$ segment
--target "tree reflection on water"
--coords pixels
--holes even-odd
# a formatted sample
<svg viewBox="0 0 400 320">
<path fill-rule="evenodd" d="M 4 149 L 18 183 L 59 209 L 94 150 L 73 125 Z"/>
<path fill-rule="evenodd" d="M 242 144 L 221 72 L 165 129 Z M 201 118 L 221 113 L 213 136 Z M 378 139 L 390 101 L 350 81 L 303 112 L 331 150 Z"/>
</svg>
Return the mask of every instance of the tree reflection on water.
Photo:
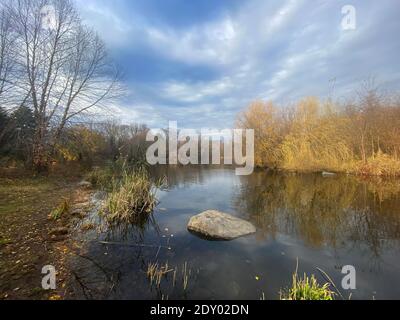
<svg viewBox="0 0 400 320">
<path fill-rule="evenodd" d="M 356 177 L 343 175 L 326 178 L 316 174 L 299 175 L 258 173 L 249 177 L 242 177 L 239 195 L 234 201 L 235 208 L 247 216 L 256 226 L 259 231 L 258 235 L 263 238 L 268 237 L 274 238 L 279 233 L 295 235 L 311 246 L 320 247 L 325 244 L 335 248 L 348 244 L 355 246 L 359 243 L 366 243 L 371 251 L 378 257 L 383 246 L 389 246 L 400 238 L 400 218 L 399 214 L 400 202 L 400 184 L 398 180 L 369 179 L 365 180 Z"/>
</svg>

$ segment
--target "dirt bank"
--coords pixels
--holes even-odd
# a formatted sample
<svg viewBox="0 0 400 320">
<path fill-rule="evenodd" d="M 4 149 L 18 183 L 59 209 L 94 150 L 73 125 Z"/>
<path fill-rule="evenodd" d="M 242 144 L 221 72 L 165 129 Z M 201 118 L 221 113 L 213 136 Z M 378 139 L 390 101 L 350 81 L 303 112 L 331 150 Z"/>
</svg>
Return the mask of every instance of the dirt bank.
<svg viewBox="0 0 400 320">
<path fill-rule="evenodd" d="M 72 295 L 68 290 L 67 282 L 70 276 L 68 271 L 67 260 L 73 249 L 74 245 L 70 236 L 74 220 L 79 212 L 71 210 L 56 220 L 48 215 L 63 201 L 67 201 L 71 208 L 87 203 L 92 192 L 85 186 L 80 186 L 81 176 L 61 175 L 54 174 L 35 178 L 28 174 L 1 170 L 0 175 L 0 299 L 63 299 Z M 53 291 L 46 291 L 41 288 L 42 276 L 42 266 L 53 265 L 57 272 L 57 289 Z"/>
</svg>

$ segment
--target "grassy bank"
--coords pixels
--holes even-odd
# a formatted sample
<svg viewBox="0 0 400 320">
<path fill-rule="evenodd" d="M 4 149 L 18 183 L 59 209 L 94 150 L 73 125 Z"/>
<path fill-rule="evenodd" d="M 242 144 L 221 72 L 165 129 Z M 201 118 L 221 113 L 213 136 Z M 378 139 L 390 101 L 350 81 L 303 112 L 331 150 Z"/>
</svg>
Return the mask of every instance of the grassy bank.
<svg viewBox="0 0 400 320">
<path fill-rule="evenodd" d="M 70 272 L 67 261 L 74 252 L 76 244 L 71 236 L 76 222 L 84 218 L 94 188 L 107 191 L 108 195 L 103 210 L 104 217 L 112 224 L 138 224 L 147 222 L 157 202 L 155 196 L 155 188 L 157 184 L 152 181 L 144 169 L 131 169 L 119 163 L 111 166 L 98 167 L 92 172 L 86 173 L 82 170 L 65 168 L 42 175 L 34 176 L 32 172 L 19 169 L 0 169 L 0 299 L 62 299 L 71 297 L 69 282 Z M 41 289 L 41 267 L 52 264 L 57 269 L 57 291 L 46 291 Z M 80 182 L 87 178 L 93 182 L 93 189 Z M 86 224 L 81 227 L 82 232 L 86 228 L 93 227 Z"/>
<path fill-rule="evenodd" d="M 46 176 L 33 177 L 31 172 L 8 170 L 0 170 L 0 284 L 0 299 L 55 299 L 62 298 L 65 294 L 65 286 L 68 276 L 65 261 L 69 251 L 69 237 L 67 233 L 72 216 L 60 211 L 53 217 L 51 213 L 57 211 L 64 202 L 73 203 L 77 201 L 87 201 L 86 190 L 80 190 L 77 186 L 80 180 L 79 176 L 70 175 L 50 174 Z M 41 268 L 49 264 L 54 265 L 58 271 L 56 291 L 44 291 L 41 287 Z M 55 231 L 63 230 L 63 235 L 54 235 Z"/>
</svg>

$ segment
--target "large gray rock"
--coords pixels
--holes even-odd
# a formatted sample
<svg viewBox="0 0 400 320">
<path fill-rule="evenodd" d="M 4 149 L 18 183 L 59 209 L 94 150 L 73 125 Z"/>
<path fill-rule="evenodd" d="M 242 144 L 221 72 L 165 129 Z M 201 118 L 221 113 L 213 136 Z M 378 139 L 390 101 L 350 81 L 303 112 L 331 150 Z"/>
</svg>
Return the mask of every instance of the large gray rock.
<svg viewBox="0 0 400 320">
<path fill-rule="evenodd" d="M 191 218 L 188 225 L 188 230 L 209 239 L 220 240 L 232 240 L 237 238 L 255 233 L 257 229 L 252 224 L 246 221 L 218 211 L 209 210 Z"/>
</svg>

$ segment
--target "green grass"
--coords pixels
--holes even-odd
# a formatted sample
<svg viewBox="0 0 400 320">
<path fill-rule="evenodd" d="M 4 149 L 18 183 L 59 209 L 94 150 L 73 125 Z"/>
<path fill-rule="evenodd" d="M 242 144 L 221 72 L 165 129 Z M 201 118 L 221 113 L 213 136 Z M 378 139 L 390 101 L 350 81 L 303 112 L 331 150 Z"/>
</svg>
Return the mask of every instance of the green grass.
<svg viewBox="0 0 400 320">
<path fill-rule="evenodd" d="M 86 180 L 88 180 L 94 186 L 101 189 L 108 191 L 112 190 L 114 182 L 123 178 L 124 174 L 129 171 L 130 173 L 134 168 L 137 171 L 142 171 L 146 170 L 146 166 L 139 164 L 141 163 L 129 164 L 125 158 L 121 158 L 114 162 L 108 162 L 101 167 L 96 167 L 91 171 L 85 175 Z"/>
<path fill-rule="evenodd" d="M 303 278 L 298 277 L 297 271 L 293 276 L 293 280 L 292 287 L 285 292 L 281 294 L 281 300 L 326 300 L 330 301 L 335 299 L 335 293 L 330 290 L 330 284 L 328 283 L 320 285 L 314 275 L 310 277 L 305 274 Z"/>
<path fill-rule="evenodd" d="M 112 185 L 112 181 L 115 179 L 116 175 L 115 171 L 110 167 L 106 166 L 108 167 L 101 168 L 97 168 L 93 170 L 86 175 L 86 179 L 94 186 L 103 189 L 109 189 Z"/>
<path fill-rule="evenodd" d="M 12 178 L 0 177 L 0 216 L 5 216 L 12 214 L 20 213 L 22 214 L 33 213 L 41 210 L 48 209 L 48 213 L 56 204 L 57 200 L 65 193 L 64 182 L 60 179 L 40 177 L 36 178 L 30 177 L 18 177 Z"/>
<path fill-rule="evenodd" d="M 12 240 L 2 238 L 1 236 L 0 239 L 0 247 L 2 245 L 6 245 L 12 242 L 10 241 Z"/>
<path fill-rule="evenodd" d="M 53 220 L 59 220 L 63 215 L 68 213 L 70 210 L 70 204 L 68 199 L 63 199 L 63 200 L 50 214 L 50 218 Z"/>
</svg>

